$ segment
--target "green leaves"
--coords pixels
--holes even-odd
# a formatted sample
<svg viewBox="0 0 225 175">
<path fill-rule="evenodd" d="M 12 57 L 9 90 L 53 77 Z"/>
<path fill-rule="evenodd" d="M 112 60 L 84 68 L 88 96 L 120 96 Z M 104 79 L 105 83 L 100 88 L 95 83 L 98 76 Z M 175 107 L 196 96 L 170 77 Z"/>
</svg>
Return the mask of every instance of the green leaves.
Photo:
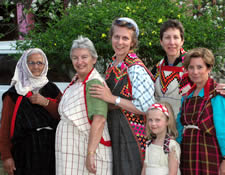
<svg viewBox="0 0 225 175">
<path fill-rule="evenodd" d="M 169 19 L 178 19 L 183 23 L 185 30 L 185 38 L 184 49 L 187 50 L 197 47 L 206 47 L 214 51 L 214 53 L 219 54 L 218 49 L 222 47 L 222 43 L 224 43 L 225 29 L 224 19 L 218 18 L 221 14 L 218 8 L 202 4 L 202 9 L 194 8 L 200 5 L 198 0 L 191 7 L 189 1 L 153 0 L 141 0 L 133 1 L 119 0 L 121 1 L 103 0 L 101 3 L 96 0 L 87 0 L 87 2 L 72 6 L 64 11 L 62 4 L 58 4 L 57 8 L 51 5 L 50 11 L 41 11 L 43 15 L 39 17 L 44 20 L 45 27 L 42 21 L 35 23 L 35 28 L 25 37 L 32 47 L 41 47 L 47 55 L 50 63 L 49 65 L 55 68 L 59 71 L 68 71 L 71 67 L 71 63 L 69 57 L 70 48 L 72 44 L 72 41 L 78 37 L 78 35 L 83 35 L 91 39 L 95 44 L 99 57 L 98 61 L 103 70 L 99 70 L 103 73 L 113 53 L 108 33 L 113 20 L 118 17 L 129 17 L 134 19 L 139 26 L 140 32 L 138 53 L 148 67 L 150 67 L 158 62 L 165 54 L 160 45 L 159 31 L 162 23 Z M 24 44 L 24 45 L 17 46 L 24 49 L 31 46 Z M 222 60 L 224 57 L 224 53 L 220 53 L 222 57 L 217 58 Z M 51 12 L 54 18 L 49 18 L 49 12 Z M 38 18 L 40 14 L 36 14 L 36 18 Z"/>
</svg>

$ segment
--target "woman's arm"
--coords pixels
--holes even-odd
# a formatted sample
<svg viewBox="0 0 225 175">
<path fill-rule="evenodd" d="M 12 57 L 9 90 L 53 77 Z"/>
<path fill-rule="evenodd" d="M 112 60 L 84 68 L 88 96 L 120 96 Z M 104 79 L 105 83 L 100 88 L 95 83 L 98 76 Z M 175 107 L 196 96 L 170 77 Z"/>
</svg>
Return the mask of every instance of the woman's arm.
<svg viewBox="0 0 225 175">
<path fill-rule="evenodd" d="M 93 121 L 91 125 L 91 129 L 90 131 L 88 145 L 86 161 L 86 166 L 90 173 L 96 173 L 95 156 L 96 150 L 100 141 L 100 140 L 102 136 L 103 131 L 106 120 L 104 117 L 105 116 L 98 115 L 94 115 L 93 117 Z"/>
<path fill-rule="evenodd" d="M 5 159 L 12 158 L 11 152 L 12 144 L 10 140 L 10 134 L 11 122 L 13 114 L 13 109 L 14 111 L 15 104 L 10 97 L 11 96 L 6 95 L 3 100 L 2 113 L 1 121 L 0 134 L 0 146 L 1 158 L 4 162 Z"/>
<path fill-rule="evenodd" d="M 223 95 L 225 95 L 225 84 L 218 83 L 220 84 L 217 84 L 216 88 L 217 92 L 218 92 Z"/>
<path fill-rule="evenodd" d="M 6 95 L 3 101 L 2 114 L 1 122 L 0 135 L 0 146 L 1 158 L 3 161 L 3 167 L 6 172 L 10 175 L 13 175 L 14 170 L 16 169 L 14 161 L 12 157 L 11 152 L 12 145 L 10 139 L 10 127 L 13 113 L 14 107 L 15 105 L 10 97 L 11 96 Z"/>
<path fill-rule="evenodd" d="M 90 88 L 90 93 L 92 97 L 98 98 L 108 103 L 115 104 L 118 96 L 114 96 L 109 88 L 105 82 L 104 85 L 104 86 L 96 84 L 93 84 Z M 134 105 L 131 100 L 126 100 L 128 99 L 121 98 L 120 103 L 117 105 L 120 107 L 134 113 L 139 114 L 145 114 L 145 113 L 137 109 Z"/>
<path fill-rule="evenodd" d="M 181 112 L 183 104 L 184 99 L 182 96 L 181 101 L 181 105 L 180 110 L 177 116 L 176 121 L 176 126 L 178 133 L 178 138 L 177 136 L 176 140 L 180 145 L 182 141 L 182 139 L 183 131 L 184 127 L 181 122 Z"/>
<path fill-rule="evenodd" d="M 225 175 L 225 160 L 224 160 L 221 162 L 219 175 Z"/>
<path fill-rule="evenodd" d="M 128 69 L 128 73 L 132 86 L 132 96 L 133 100 L 128 100 L 123 98 L 122 97 L 118 106 L 128 111 L 133 113 L 145 115 L 145 113 L 149 107 L 150 106 L 155 102 L 154 95 L 154 83 L 151 79 L 151 78 L 147 73 L 144 68 L 138 65 L 135 65 Z M 92 96 L 103 100 L 108 103 L 115 104 L 117 97 L 112 94 L 105 82 L 104 86 L 98 85 L 94 85 L 90 88 L 90 92 Z"/>
<path fill-rule="evenodd" d="M 52 117 L 56 119 L 60 119 L 60 117 L 58 111 L 58 105 L 62 95 L 60 91 L 58 95 L 55 99 L 55 101 L 52 101 L 50 100 L 38 93 L 39 94 L 33 94 L 33 95 L 29 97 L 30 102 L 33 104 L 37 104 L 42 106 L 50 113 Z"/>
<path fill-rule="evenodd" d="M 216 131 L 216 135 L 219 145 L 222 156 L 225 157 L 225 129 L 224 131 L 225 121 L 224 117 L 225 109 L 225 98 L 220 95 L 218 95 L 211 100 L 213 109 L 213 119 Z M 225 161 L 224 159 L 220 165 L 220 175 L 225 175 Z"/>
</svg>

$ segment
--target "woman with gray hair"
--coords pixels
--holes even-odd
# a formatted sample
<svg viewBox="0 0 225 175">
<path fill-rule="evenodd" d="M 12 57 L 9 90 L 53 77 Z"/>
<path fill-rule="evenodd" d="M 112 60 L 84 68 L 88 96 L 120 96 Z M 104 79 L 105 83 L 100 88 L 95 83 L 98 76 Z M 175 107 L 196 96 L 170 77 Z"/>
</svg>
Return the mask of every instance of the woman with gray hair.
<svg viewBox="0 0 225 175">
<path fill-rule="evenodd" d="M 110 138 L 106 121 L 107 117 L 107 103 L 102 100 L 90 96 L 89 89 L 92 84 L 104 85 L 104 81 L 100 75 L 94 67 L 98 56 L 92 42 L 87 38 L 80 36 L 74 41 L 70 52 L 70 56 L 73 66 L 77 73 L 70 84 L 65 91 L 63 96 L 59 105 L 59 113 L 61 117 L 61 120 L 57 128 L 56 137 L 56 175 L 76 175 L 93 174 L 112 175 L 112 154 Z"/>
<path fill-rule="evenodd" d="M 3 103 L 1 124 L 0 133 L 0 147 L 1 157 L 3 161 L 4 170 L 10 175 L 55 175 L 55 131 L 59 120 L 58 107 L 58 102 L 60 99 L 62 94 L 55 84 L 51 83 L 47 78 L 48 62 L 46 55 L 41 49 L 35 48 L 33 49 L 29 49 L 24 52 L 17 64 L 14 75 L 11 82 L 12 87 L 8 91 L 3 94 Z"/>
</svg>

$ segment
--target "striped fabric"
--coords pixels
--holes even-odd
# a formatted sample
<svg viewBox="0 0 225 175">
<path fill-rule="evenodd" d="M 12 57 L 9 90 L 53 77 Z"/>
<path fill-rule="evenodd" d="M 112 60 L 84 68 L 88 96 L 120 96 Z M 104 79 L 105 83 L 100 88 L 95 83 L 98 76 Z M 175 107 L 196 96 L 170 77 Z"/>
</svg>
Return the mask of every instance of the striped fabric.
<svg viewBox="0 0 225 175">
<path fill-rule="evenodd" d="M 215 88 L 214 85 L 209 83 L 209 88 L 205 87 L 205 91 L 209 91 L 203 94 L 210 94 L 203 97 L 197 96 L 185 99 L 182 106 L 181 121 L 182 125 L 195 125 L 200 129 L 192 128 L 185 129 L 183 136 L 183 139 L 181 143 L 181 167 L 182 175 L 211 175 L 215 174 L 215 175 L 219 174 L 219 168 L 221 160 L 221 155 L 219 146 L 217 140 L 216 136 L 216 132 L 213 121 L 213 113 L 212 109 L 211 98 L 216 95 L 213 90 Z"/>
<path fill-rule="evenodd" d="M 85 105 L 85 101 L 84 86 L 85 82 L 79 82 L 77 81 L 67 89 L 63 96 L 59 105 L 59 112 L 61 116 L 61 120 L 57 128 L 56 137 L 56 175 L 86 175 L 90 174 L 86 168 L 86 159 L 88 143 L 89 134 L 91 126 L 89 123 L 86 109 Z M 111 147 L 104 146 L 103 144 L 99 144 L 97 148 L 95 157 L 97 169 L 97 175 L 112 175 L 112 152 Z M 100 76 L 94 68 L 87 81 L 96 78 L 103 82 Z M 106 123 L 102 136 L 105 141 L 109 141 L 110 137 L 108 131 L 107 125 Z"/>
</svg>

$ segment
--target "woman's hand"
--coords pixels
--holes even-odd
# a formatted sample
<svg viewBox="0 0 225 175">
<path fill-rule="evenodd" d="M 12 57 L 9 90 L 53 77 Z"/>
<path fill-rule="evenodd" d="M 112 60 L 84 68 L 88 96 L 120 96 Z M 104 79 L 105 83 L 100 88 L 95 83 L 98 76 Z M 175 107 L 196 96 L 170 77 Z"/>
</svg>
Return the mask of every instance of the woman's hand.
<svg viewBox="0 0 225 175">
<path fill-rule="evenodd" d="M 220 165 L 219 175 L 225 175 L 225 160 L 223 160 Z"/>
<path fill-rule="evenodd" d="M 112 95 L 110 88 L 109 88 L 105 82 L 104 81 L 104 86 L 96 84 L 94 84 L 88 89 L 91 91 L 89 91 L 92 97 L 98 98 L 106 102 L 114 104 L 115 102 L 116 96 Z"/>
<path fill-rule="evenodd" d="M 43 106 L 47 106 L 49 101 L 48 99 L 38 93 L 37 94 L 33 94 L 33 95 L 29 97 L 30 102 L 33 104 L 37 104 Z"/>
<path fill-rule="evenodd" d="M 95 159 L 95 154 L 94 153 L 92 154 L 88 154 L 86 158 L 86 166 L 89 172 L 95 174 L 96 174 L 96 170 Z"/>
<path fill-rule="evenodd" d="M 106 83 L 104 83 L 104 86 L 100 85 L 94 84 L 89 88 L 89 91 L 92 97 L 98 98 L 108 103 L 115 104 L 117 96 L 114 96 L 111 91 L 109 87 L 108 87 Z M 116 108 L 120 107 L 130 112 L 137 114 L 145 115 L 145 112 L 141 111 L 135 107 L 131 100 L 125 99 L 126 98 L 121 98 L 120 102 Z M 110 109 L 113 109 L 113 107 L 110 107 Z"/>
<path fill-rule="evenodd" d="M 220 93 L 221 95 L 225 95 L 225 84 L 217 84 L 216 89 L 216 91 Z"/>
<path fill-rule="evenodd" d="M 9 158 L 5 160 L 4 159 L 3 164 L 4 169 L 8 174 L 9 175 L 14 175 L 14 171 L 16 170 L 15 164 L 13 158 Z"/>
</svg>

